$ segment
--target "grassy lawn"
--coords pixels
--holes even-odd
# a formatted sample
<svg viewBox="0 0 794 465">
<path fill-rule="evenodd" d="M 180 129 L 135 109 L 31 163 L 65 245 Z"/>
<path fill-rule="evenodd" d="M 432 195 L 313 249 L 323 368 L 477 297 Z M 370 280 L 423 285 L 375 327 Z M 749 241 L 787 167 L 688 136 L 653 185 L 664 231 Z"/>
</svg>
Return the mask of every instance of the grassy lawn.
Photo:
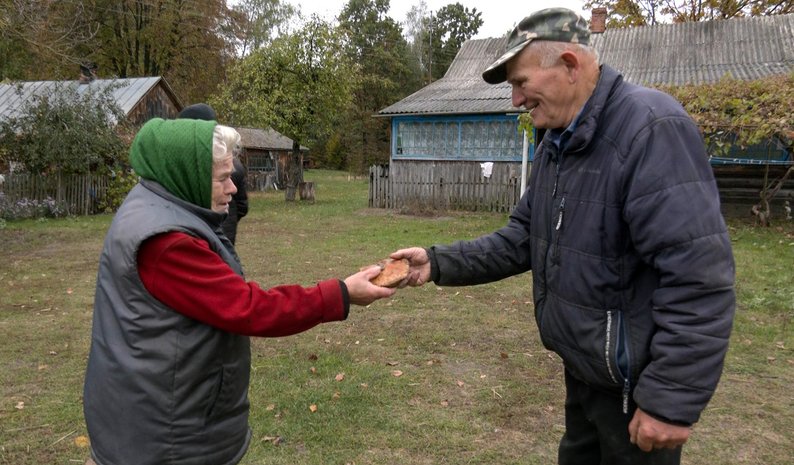
<svg viewBox="0 0 794 465">
<path fill-rule="evenodd" d="M 323 325 L 299 335 L 280 339 L 255 339 L 252 344 L 251 423 L 255 436 L 243 464 L 357 464 L 555 464 L 557 443 L 563 431 L 563 379 L 560 359 L 541 347 L 533 319 L 529 276 L 518 276 L 493 284 L 460 288 L 443 288 L 433 285 L 399 291 L 393 298 L 352 309 L 348 321 Z M 110 215 L 69 219 L 10 222 L 0 232 L 0 464 L 82 464 L 87 455 L 81 400 L 84 371 L 89 342 L 96 266 Z M 748 464 L 791 465 L 794 447 L 794 223 L 763 230 L 734 219 L 730 225 L 736 259 L 739 305 L 726 367 L 720 387 L 685 449 L 684 464 Z M 446 213 L 441 216 L 413 216 L 367 208 L 367 180 L 337 172 L 312 170 L 305 177 L 316 183 L 316 203 L 284 203 L 282 192 L 252 193 L 250 214 L 239 224 L 238 247 L 248 278 L 266 287 L 287 283 L 311 284 L 327 277 L 344 277 L 404 246 L 428 245 L 475 237 L 504 225 L 507 215 L 484 213 Z"/>
</svg>

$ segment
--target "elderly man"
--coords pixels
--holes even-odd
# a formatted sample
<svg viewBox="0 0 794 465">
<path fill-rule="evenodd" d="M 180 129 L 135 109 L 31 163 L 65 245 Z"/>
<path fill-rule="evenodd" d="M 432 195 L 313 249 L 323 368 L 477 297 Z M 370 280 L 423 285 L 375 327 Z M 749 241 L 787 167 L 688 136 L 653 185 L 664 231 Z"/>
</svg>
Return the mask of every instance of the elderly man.
<svg viewBox="0 0 794 465">
<path fill-rule="evenodd" d="M 529 187 L 504 228 L 474 240 L 442 246 L 402 249 L 392 254 L 392 258 L 408 258 L 412 266 L 406 284 L 420 285 L 431 280 L 441 285 L 468 285 L 489 282 L 531 270 L 535 315 L 543 345 L 559 354 L 564 361 L 566 390 L 566 430 L 559 445 L 559 464 L 679 464 L 682 447 L 715 390 L 723 367 L 735 306 L 733 257 L 727 230 L 720 212 L 718 192 L 697 126 L 674 99 L 664 93 L 625 82 L 617 71 L 599 63 L 597 54 L 590 48 L 587 22 L 570 10 L 556 8 L 539 11 L 523 19 L 509 36 L 505 53 L 482 74 L 492 85 L 506 81 L 512 86 L 512 104 L 530 111 L 535 127 L 548 129 L 536 153 Z"/>
</svg>

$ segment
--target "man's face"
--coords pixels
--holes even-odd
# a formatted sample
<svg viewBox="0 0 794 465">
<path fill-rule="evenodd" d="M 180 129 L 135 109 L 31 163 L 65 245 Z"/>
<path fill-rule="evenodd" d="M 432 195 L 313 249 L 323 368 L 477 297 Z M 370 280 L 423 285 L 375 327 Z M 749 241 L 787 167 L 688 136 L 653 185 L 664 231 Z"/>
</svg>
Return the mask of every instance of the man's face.
<svg viewBox="0 0 794 465">
<path fill-rule="evenodd" d="M 211 209 L 216 212 L 223 213 L 227 213 L 232 196 L 238 191 L 231 178 L 233 170 L 233 157 L 230 156 L 222 162 L 213 164 L 212 191 L 212 196 Z"/>
<path fill-rule="evenodd" d="M 559 59 L 552 67 L 544 68 L 540 67 L 540 58 L 537 52 L 529 45 L 506 64 L 506 71 L 507 81 L 512 87 L 512 104 L 516 107 L 522 107 L 529 110 L 535 127 L 547 129 L 564 128 L 568 126 L 579 108 L 572 108 L 575 104 L 574 87 L 570 81 L 568 70 L 563 61 Z"/>
</svg>

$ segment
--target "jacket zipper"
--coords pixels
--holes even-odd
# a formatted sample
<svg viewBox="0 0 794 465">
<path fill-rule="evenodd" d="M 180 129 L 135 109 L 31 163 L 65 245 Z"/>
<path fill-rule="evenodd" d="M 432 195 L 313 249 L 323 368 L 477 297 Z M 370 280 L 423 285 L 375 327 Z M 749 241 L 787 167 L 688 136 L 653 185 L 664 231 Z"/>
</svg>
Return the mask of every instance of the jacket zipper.
<svg viewBox="0 0 794 465">
<path fill-rule="evenodd" d="M 552 208 L 557 195 L 562 159 L 562 154 L 558 152 L 556 157 L 554 157 L 555 169 L 555 176 L 551 200 Z M 549 218 L 548 229 L 548 239 L 549 237 L 548 247 L 546 251 L 546 256 L 548 259 L 552 246 L 552 238 L 554 235 L 554 231 L 558 231 L 562 225 L 562 216 L 558 213 L 557 223 L 553 223 L 553 217 Z M 551 216 L 553 215 L 553 209 L 550 215 Z M 564 204 L 560 206 L 564 208 Z"/>
<path fill-rule="evenodd" d="M 624 321 L 622 312 L 618 312 L 618 330 L 615 334 L 619 334 L 618 344 L 622 346 L 626 361 L 625 372 L 622 368 L 619 362 L 618 353 L 615 354 L 617 367 L 624 379 L 622 398 L 623 413 L 628 415 L 628 405 L 631 385 L 630 382 L 630 369 L 631 365 L 626 326 Z"/>
<path fill-rule="evenodd" d="M 559 262 L 559 256 L 560 244 L 562 232 L 561 230 L 563 226 L 563 220 L 565 208 L 565 204 L 566 198 L 563 193 L 561 200 L 558 210 L 557 218 L 555 226 L 556 236 L 554 243 L 554 246 L 552 254 L 552 258 L 556 264 Z"/>
<path fill-rule="evenodd" d="M 613 358 L 619 374 L 624 379 L 622 393 L 622 410 L 624 414 L 628 414 L 628 405 L 630 390 L 630 377 L 629 373 L 630 362 L 624 323 L 623 324 L 622 312 L 615 312 L 618 320 L 616 332 L 617 341 L 615 345 L 616 349 L 615 354 L 610 354 L 611 340 L 611 332 L 613 316 L 613 311 L 609 309 L 606 313 L 607 317 L 605 343 L 605 360 L 609 376 L 614 383 L 620 383 L 612 368 L 611 359 Z M 626 362 L 625 373 L 620 364 L 618 349 L 622 345 L 626 358 Z"/>
</svg>

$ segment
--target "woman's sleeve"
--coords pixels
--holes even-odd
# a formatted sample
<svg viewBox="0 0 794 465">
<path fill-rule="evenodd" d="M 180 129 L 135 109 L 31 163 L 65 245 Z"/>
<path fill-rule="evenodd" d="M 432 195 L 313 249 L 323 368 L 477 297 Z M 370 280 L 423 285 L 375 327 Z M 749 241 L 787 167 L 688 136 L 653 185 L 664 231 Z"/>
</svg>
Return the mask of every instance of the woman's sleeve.
<svg viewBox="0 0 794 465">
<path fill-rule="evenodd" d="M 275 337 L 295 334 L 309 329 L 321 323 L 342 320 L 347 317 L 349 304 L 344 294 L 344 283 L 336 279 L 325 280 L 312 287 L 304 287 L 297 285 L 285 285 L 262 290 L 255 282 L 247 282 L 233 271 L 209 246 L 206 241 L 180 232 L 170 232 L 152 237 L 142 244 L 137 257 L 139 275 L 148 292 L 163 304 L 184 315 L 223 330 L 243 335 Z"/>
</svg>

